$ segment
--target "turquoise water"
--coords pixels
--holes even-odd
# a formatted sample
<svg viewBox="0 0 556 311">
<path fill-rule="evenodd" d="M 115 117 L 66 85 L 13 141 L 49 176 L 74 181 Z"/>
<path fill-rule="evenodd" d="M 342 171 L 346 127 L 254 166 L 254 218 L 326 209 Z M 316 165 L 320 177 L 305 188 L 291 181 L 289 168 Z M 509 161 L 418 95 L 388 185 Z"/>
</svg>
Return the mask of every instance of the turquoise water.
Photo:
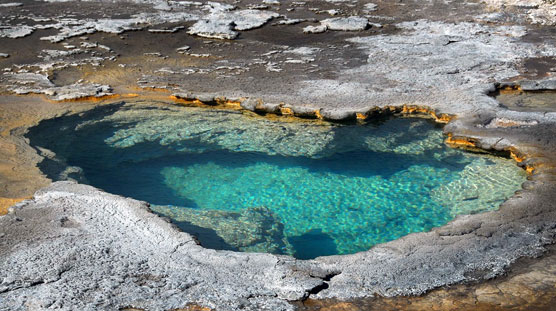
<svg viewBox="0 0 556 311">
<path fill-rule="evenodd" d="M 352 253 L 366 250 L 376 244 L 393 240 L 413 232 L 426 231 L 445 224 L 459 214 L 480 212 L 494 209 L 517 190 L 525 179 L 525 173 L 508 159 L 468 153 L 444 146 L 440 128 L 429 120 L 401 118 L 386 120 L 367 125 L 335 125 L 318 122 L 282 122 L 225 111 L 213 111 L 153 104 L 147 105 L 122 104 L 102 107 L 86 113 L 44 121 L 27 133 L 32 145 L 48 149 L 56 154 L 44 160 L 39 167 L 52 179 L 75 179 L 114 193 L 150 202 L 154 211 L 169 217 L 182 229 L 197 236 L 202 245 L 211 248 L 288 254 L 305 259 L 324 255 Z"/>
</svg>

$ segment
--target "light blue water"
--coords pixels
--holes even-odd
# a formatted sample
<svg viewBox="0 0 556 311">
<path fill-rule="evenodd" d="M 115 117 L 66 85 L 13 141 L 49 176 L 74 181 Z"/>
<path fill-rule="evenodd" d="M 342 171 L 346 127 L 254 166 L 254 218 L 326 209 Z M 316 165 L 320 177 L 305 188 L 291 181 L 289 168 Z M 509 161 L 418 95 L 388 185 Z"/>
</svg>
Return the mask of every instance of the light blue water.
<svg viewBox="0 0 556 311">
<path fill-rule="evenodd" d="M 222 249 L 290 254 L 299 258 L 312 258 L 323 255 L 352 253 L 369 249 L 373 245 L 393 240 L 413 232 L 427 231 L 448 222 L 458 214 L 469 213 L 494 209 L 517 190 L 526 175 L 510 161 L 490 156 L 481 156 L 451 149 L 443 145 L 441 130 L 427 119 L 394 119 L 371 125 L 335 125 L 315 123 L 288 123 L 244 116 L 236 113 L 161 106 L 106 106 L 78 116 L 69 116 L 43 122 L 28 133 L 31 144 L 49 149 L 57 154 L 57 159 L 43 161 L 41 168 L 53 179 L 74 178 L 111 192 L 150 202 L 154 211 L 169 216 L 184 230 L 195 234 L 204 246 Z"/>
</svg>

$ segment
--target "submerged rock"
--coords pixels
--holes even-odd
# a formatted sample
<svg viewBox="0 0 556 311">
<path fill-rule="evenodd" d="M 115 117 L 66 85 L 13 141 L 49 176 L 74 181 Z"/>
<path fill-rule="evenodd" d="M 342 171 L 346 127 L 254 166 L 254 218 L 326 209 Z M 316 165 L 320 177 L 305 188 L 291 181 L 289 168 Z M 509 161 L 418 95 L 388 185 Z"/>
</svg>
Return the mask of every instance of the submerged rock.
<svg viewBox="0 0 556 311">
<path fill-rule="evenodd" d="M 162 206 L 150 206 L 154 211 L 170 218 L 184 231 L 192 234 L 198 238 L 201 245 L 209 248 L 226 249 L 248 252 L 258 252 L 283 253 L 286 246 L 286 240 L 283 232 L 284 226 L 279 218 L 269 209 L 265 207 L 254 207 L 245 209 L 240 212 L 236 212 L 213 210 L 204 210 L 184 207 Z M 226 245 L 213 245 L 221 239 Z"/>
<path fill-rule="evenodd" d="M 495 210 L 505 200 L 514 194 L 514 189 L 519 189 L 526 172 L 516 170 L 509 166 L 501 166 L 496 164 L 504 160 L 497 157 L 492 157 L 488 159 L 484 158 L 478 158 L 472 163 L 466 166 L 459 174 L 459 178 L 444 185 L 431 190 L 430 194 L 435 201 L 444 206 L 450 206 L 452 215 L 457 215 L 478 213 L 490 210 Z M 521 179 L 518 175 L 522 175 Z"/>
</svg>

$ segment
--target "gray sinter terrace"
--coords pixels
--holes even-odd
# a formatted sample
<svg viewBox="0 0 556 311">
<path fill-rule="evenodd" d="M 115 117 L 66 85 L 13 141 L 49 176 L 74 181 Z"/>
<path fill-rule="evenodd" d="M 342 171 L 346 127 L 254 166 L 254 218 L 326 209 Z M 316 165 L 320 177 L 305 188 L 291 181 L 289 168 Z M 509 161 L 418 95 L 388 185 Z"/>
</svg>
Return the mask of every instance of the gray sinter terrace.
<svg viewBox="0 0 556 311">
<path fill-rule="evenodd" d="M 452 1 L 262 1 L 221 2 L 155 1 L 21 1 L 0 4 L 0 128 L 0 198 L 30 198 L 11 208 L 8 215 L 0 217 L 0 309 L 117 310 L 128 307 L 149 310 L 171 310 L 194 304 L 218 310 L 294 310 L 291 301 L 327 298 L 345 300 L 360 298 L 366 303 L 378 296 L 420 295 L 445 285 L 482 282 L 504 274 L 522 257 L 540 257 L 556 239 L 556 166 L 556 110 L 550 90 L 555 90 L 555 8 L 552 0 L 536 0 L 529 6 L 518 0 Z M 85 102 L 59 102 L 148 92 L 154 88 L 168 91 L 159 96 L 209 103 L 225 97 L 242 100 L 242 108 L 257 112 L 310 114 L 333 120 L 354 120 L 356 115 L 387 107 L 418 106 L 457 117 L 442 129 L 485 150 L 515 151 L 531 173 L 518 192 L 499 206 L 523 179 L 523 172 L 507 159 L 462 152 L 444 147 L 440 129 L 426 120 L 396 119 L 360 126 L 304 122 L 286 123 L 229 112 L 188 109 L 164 105 L 117 105 L 75 115 L 86 110 Z M 170 216 L 185 230 L 197 234 L 205 246 L 243 251 L 213 250 L 198 245 L 196 239 L 152 213 Z M 290 254 L 303 259 L 333 252 L 345 254 L 372 247 L 369 251 L 304 260 L 257 251 Z M 64 134 L 74 129 L 71 136 L 39 139 L 40 130 Z M 487 95 L 505 87 L 528 92 L 518 95 L 501 92 L 496 99 Z M 72 178 L 81 182 L 52 182 L 41 175 L 36 165 L 55 181 Z M 315 249 L 304 247 L 307 238 L 320 240 Z M 506 291 L 490 302 L 497 305 L 508 296 Z M 25 135 L 39 120 L 66 115 L 53 121 L 44 121 Z M 98 180 L 101 172 L 117 177 Z M 328 210 L 334 211 L 334 217 L 319 217 Z M 357 223 L 357 227 L 338 222 L 342 219 Z M 110 168 L 111 162 L 127 172 Z M 106 192 L 82 183 L 98 185 Z M 259 180 L 263 187 L 246 181 Z M 309 217 L 298 213 L 311 210 Z"/>
</svg>

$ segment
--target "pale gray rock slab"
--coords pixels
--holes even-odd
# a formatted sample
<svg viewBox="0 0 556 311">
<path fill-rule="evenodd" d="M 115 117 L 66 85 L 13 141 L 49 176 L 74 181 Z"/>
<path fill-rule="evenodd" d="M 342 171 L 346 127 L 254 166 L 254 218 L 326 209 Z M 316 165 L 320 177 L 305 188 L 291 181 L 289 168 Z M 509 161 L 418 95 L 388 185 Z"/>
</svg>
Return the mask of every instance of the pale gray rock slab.
<svg viewBox="0 0 556 311">
<path fill-rule="evenodd" d="M 14 7 L 18 7 L 23 5 L 23 3 L 15 2 L 10 2 L 8 3 L 2 3 L 0 4 L 0 8 Z"/>
<path fill-rule="evenodd" d="M 89 97 L 101 97 L 109 95 L 112 95 L 112 89 L 109 85 L 94 84 L 90 84 L 76 83 L 71 85 L 70 85 L 51 88 L 46 90 L 45 93 L 50 96 L 50 98 L 57 101 L 72 100 Z"/>
<path fill-rule="evenodd" d="M 259 99 L 249 98 L 241 102 L 241 107 L 247 110 L 254 111 L 256 110 L 258 104 L 259 105 L 262 101 Z"/>
<path fill-rule="evenodd" d="M 45 60 L 45 61 L 49 61 L 64 58 L 68 56 L 83 53 L 83 50 L 77 49 L 69 50 L 52 50 L 48 49 L 50 50 L 42 50 L 39 56 L 41 58 Z"/>
<path fill-rule="evenodd" d="M 199 5 L 199 8 L 192 9 L 179 7 L 172 11 L 165 1 L 154 1 L 155 12 L 144 12 L 132 15 L 128 18 L 112 18 L 90 19 L 61 18 L 56 23 L 36 25 L 41 29 L 58 29 L 58 34 L 42 37 L 41 40 L 57 43 L 69 38 L 99 32 L 118 34 L 128 31 L 141 29 L 165 23 L 174 23 L 192 21 L 199 21 L 190 28 L 189 33 L 208 38 L 233 39 L 237 36 L 237 32 L 261 27 L 270 20 L 280 15 L 276 12 L 257 10 L 252 9 L 232 11 L 236 6 L 215 2 L 209 2 L 203 6 Z M 11 26 L 0 29 L 0 37 L 18 38 L 30 34 L 35 28 L 28 26 Z M 172 29 L 166 30 L 149 29 L 152 32 L 176 32 L 184 26 L 179 26 Z"/>
<path fill-rule="evenodd" d="M 69 100 L 73 100 L 86 97 L 100 97 L 113 94 L 110 86 L 106 85 L 81 83 L 80 82 L 69 85 L 59 86 L 54 85 L 46 75 L 37 73 L 17 73 L 7 72 L 2 75 L 12 84 L 8 86 L 8 90 L 19 95 L 34 93 L 33 94 L 46 94 L 50 99 L 58 101 Z"/>
<path fill-rule="evenodd" d="M 330 15 L 331 16 L 335 16 L 341 13 L 340 12 L 340 11 L 336 9 L 332 9 L 324 11 L 326 13 Z"/>
<path fill-rule="evenodd" d="M 556 80 L 552 79 L 546 79 L 542 80 L 530 80 L 520 81 L 519 84 L 520 85 L 522 90 L 527 91 L 532 91 L 553 90 L 551 91 L 556 90 Z"/>
<path fill-rule="evenodd" d="M 37 90 L 49 88 L 54 87 L 54 84 L 50 81 L 46 75 L 37 73 L 30 73 L 26 72 L 20 73 L 7 72 L 2 75 L 12 84 L 10 88 L 17 94 L 25 94 L 31 92 L 36 89 Z"/>
<path fill-rule="evenodd" d="M 209 13 L 217 13 L 229 11 L 236 9 L 236 6 L 231 4 L 219 2 L 211 1 L 209 1 L 203 6 L 211 12 Z"/>
<path fill-rule="evenodd" d="M 226 19 L 231 18 L 235 25 L 234 29 L 240 31 L 248 30 L 258 28 L 262 26 L 272 19 L 277 17 L 280 15 L 275 12 L 256 10 L 242 10 L 238 11 L 230 12 L 228 16 L 224 16 L 221 18 Z"/>
<path fill-rule="evenodd" d="M 185 22 L 199 19 L 197 15 L 184 12 L 161 12 L 136 14 L 128 18 L 107 18 L 92 20 L 94 19 L 84 19 L 80 20 L 72 19 L 62 19 L 56 23 L 39 26 L 42 29 L 59 29 L 58 34 L 42 37 L 41 40 L 49 41 L 55 43 L 60 42 L 68 38 L 90 34 L 97 32 L 102 32 L 116 34 L 120 34 L 126 31 L 139 30 L 146 27 L 166 23 Z"/>
<path fill-rule="evenodd" d="M 281 20 L 276 24 L 283 25 L 292 25 L 299 24 L 299 23 L 307 21 L 306 19 L 291 19 L 287 18 L 283 20 Z"/>
<path fill-rule="evenodd" d="M 504 12 L 507 8 L 516 8 L 522 10 L 523 12 L 533 24 L 548 25 L 556 25 L 556 6 L 552 1 L 538 0 L 530 0 L 526 1 L 520 0 L 486 0 L 485 3 L 491 7 Z"/>
<path fill-rule="evenodd" d="M 304 33 L 312 34 L 321 33 L 325 32 L 327 30 L 327 26 L 323 25 L 318 25 L 314 26 L 310 25 L 303 28 L 303 30 Z"/>
<path fill-rule="evenodd" d="M 34 27 L 22 25 L 23 26 L 0 26 L 0 37 L 4 37 L 13 39 L 17 38 L 21 38 L 29 35 L 34 32 L 35 28 Z"/>
<path fill-rule="evenodd" d="M 211 20 L 199 20 L 186 32 L 189 34 L 207 38 L 224 39 L 232 40 L 236 38 L 239 33 L 233 30 L 233 24 L 231 21 Z"/>
<path fill-rule="evenodd" d="M 8 58 L 10 55 L 6 53 L 0 53 L 0 58 Z"/>
<path fill-rule="evenodd" d="M 240 34 L 236 31 L 243 31 L 261 27 L 273 18 L 279 17 L 279 13 L 273 12 L 249 9 L 248 10 L 230 11 L 231 7 L 225 7 L 221 8 L 217 6 L 215 7 L 211 7 L 211 13 L 194 24 L 188 31 L 189 34 L 195 35 L 208 38 L 225 39 L 231 40 L 236 38 Z"/>
<path fill-rule="evenodd" d="M 313 55 L 321 51 L 321 49 L 320 48 L 312 47 L 297 47 L 299 48 L 295 48 L 289 49 L 283 52 L 286 53 L 299 55 L 308 56 Z"/>
<path fill-rule="evenodd" d="M 364 11 L 368 13 L 369 12 L 376 11 L 378 9 L 378 5 L 374 3 L 366 3 L 364 6 Z"/>
<path fill-rule="evenodd" d="M 326 19 L 321 21 L 321 24 L 327 27 L 328 29 L 338 31 L 360 31 L 365 30 L 368 26 L 368 20 L 363 17 L 351 16 L 349 17 L 341 17 Z"/>
<path fill-rule="evenodd" d="M 201 37 L 223 39 L 235 39 L 238 35 L 238 31 L 243 31 L 261 27 L 273 18 L 279 17 L 279 13 L 252 9 L 231 11 L 236 7 L 229 5 L 212 2 L 207 5 L 210 13 L 194 24 L 188 31 L 189 34 L 201 36 Z"/>
</svg>

